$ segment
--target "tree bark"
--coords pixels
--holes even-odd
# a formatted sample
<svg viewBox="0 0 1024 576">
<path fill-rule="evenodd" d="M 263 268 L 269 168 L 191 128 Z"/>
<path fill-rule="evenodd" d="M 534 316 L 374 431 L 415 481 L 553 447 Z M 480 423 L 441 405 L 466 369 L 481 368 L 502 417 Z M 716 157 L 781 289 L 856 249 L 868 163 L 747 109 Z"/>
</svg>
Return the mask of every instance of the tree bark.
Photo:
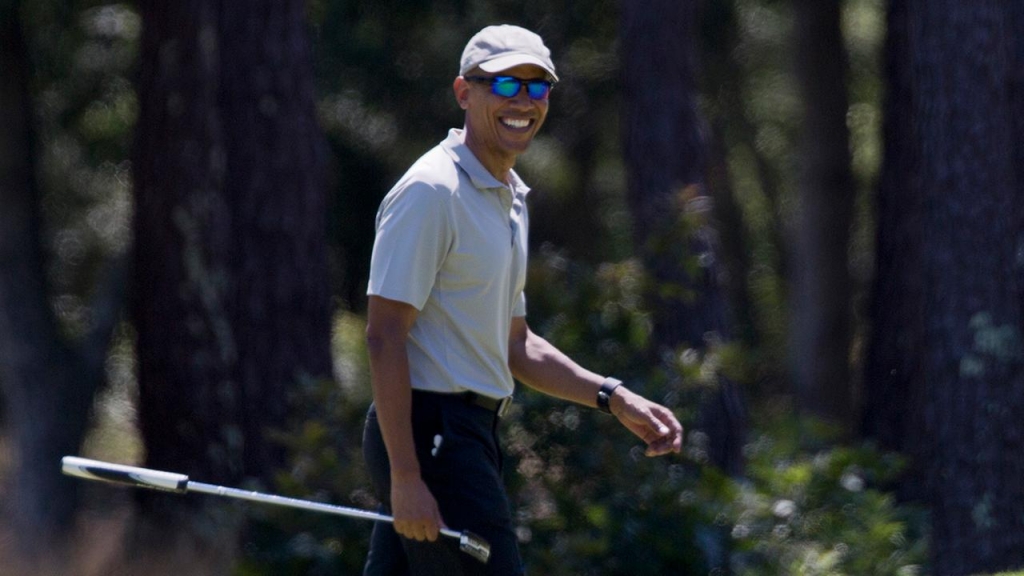
<svg viewBox="0 0 1024 576">
<path fill-rule="evenodd" d="M 140 110 L 134 154 L 136 197 L 133 317 L 138 334 L 140 401 L 140 424 L 150 467 L 182 471 L 215 482 L 237 482 L 248 476 L 268 483 L 284 462 L 283 446 L 273 441 L 271 432 L 285 427 L 290 400 L 305 379 L 331 377 L 329 293 L 326 250 L 325 145 L 316 122 L 310 47 L 303 0 L 265 0 L 243 3 L 208 0 L 152 0 L 140 4 L 144 26 L 139 87 Z M 221 545 L 221 537 L 204 543 L 194 515 L 179 516 L 159 497 L 144 498 L 143 511 L 158 542 L 165 518 L 182 525 L 196 541 L 199 556 Z M 227 518 L 228 534 L 235 521 Z"/>
<path fill-rule="evenodd" d="M 927 462 L 930 435 L 924 427 L 922 410 L 925 396 L 923 365 L 924 339 L 924 296 L 923 269 L 924 199 L 918 176 L 921 171 L 921 159 L 915 146 L 914 103 L 909 47 L 909 19 L 907 1 L 892 0 L 888 8 L 884 76 L 886 88 L 883 131 L 884 154 L 876 198 L 876 246 L 875 269 L 869 313 L 871 329 L 865 362 L 862 428 L 863 435 L 875 440 L 882 449 L 903 452 L 915 462 Z M 909 497 L 924 497 L 921 489 L 925 484 L 921 467 L 912 466 L 912 479 L 904 483 L 903 492 Z"/>
<path fill-rule="evenodd" d="M 1013 145 L 1014 155 L 1015 181 L 1019 191 L 1024 184 L 1024 4 L 1017 2 L 1011 2 L 1004 8 L 1007 12 L 1007 27 L 1006 38 L 1009 43 L 1010 62 L 1009 67 L 1010 74 L 1009 83 L 1009 101 L 1012 107 L 1013 125 L 1012 133 L 1014 138 Z M 1024 231 L 1024 208 L 1019 215 L 1021 219 L 1020 229 Z M 1021 267 L 1022 274 L 1024 274 L 1024 267 Z M 1021 279 L 1024 286 L 1024 275 Z"/>
<path fill-rule="evenodd" d="M 801 172 L 797 187 L 799 204 L 795 235 L 791 298 L 793 324 L 791 353 L 793 376 L 801 410 L 841 426 L 844 432 L 850 431 L 853 415 L 849 360 L 851 337 L 851 280 L 848 268 L 848 253 L 855 195 L 849 149 L 849 131 L 846 125 L 848 102 L 846 81 L 847 59 L 840 27 L 840 4 L 838 0 L 801 0 L 796 3 L 796 34 L 797 74 L 803 98 L 803 130 L 801 152 Z"/>
<path fill-rule="evenodd" d="M 1020 193 L 1020 7 L 992 0 L 966 5 L 950 0 L 930 2 L 894 1 L 890 6 L 889 85 L 886 125 L 886 164 L 879 193 L 879 251 L 874 310 L 874 341 L 866 374 L 873 397 L 866 426 L 885 446 L 903 448 L 918 469 L 914 477 L 931 506 L 933 570 L 938 575 L 989 573 L 1024 566 L 1024 533 L 1019 528 L 1024 512 L 1024 425 L 1018 416 L 1024 408 L 1024 353 L 1020 248 L 1024 234 Z"/>
<path fill-rule="evenodd" d="M 1024 534 L 1019 525 L 1024 513 L 1024 426 L 1019 416 L 1024 408 L 1021 288 L 1017 271 L 1021 236 L 1019 182 L 1015 182 L 1013 116 L 1008 87 L 1012 57 L 1005 2 L 988 1 L 969 5 L 948 1 L 911 4 L 911 61 L 917 106 L 915 143 L 923 162 L 920 180 L 925 202 L 924 219 L 925 347 L 923 359 L 928 392 L 925 398 L 925 427 L 933 433 L 934 451 L 928 466 L 935 483 L 932 491 L 935 570 L 939 574 L 981 573 L 1024 565 Z"/>
</svg>

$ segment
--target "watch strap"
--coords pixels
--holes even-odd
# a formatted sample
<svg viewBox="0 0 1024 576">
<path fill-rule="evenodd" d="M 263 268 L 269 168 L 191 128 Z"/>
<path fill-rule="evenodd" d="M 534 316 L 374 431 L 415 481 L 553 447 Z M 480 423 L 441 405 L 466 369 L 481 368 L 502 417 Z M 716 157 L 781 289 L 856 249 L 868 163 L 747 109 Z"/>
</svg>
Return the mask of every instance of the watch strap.
<svg viewBox="0 0 1024 576">
<path fill-rule="evenodd" d="M 612 396 L 617 388 L 623 384 L 620 380 L 608 376 L 602 383 L 597 394 L 597 399 L 596 403 L 598 409 L 606 413 L 611 414 L 610 401 Z"/>
</svg>

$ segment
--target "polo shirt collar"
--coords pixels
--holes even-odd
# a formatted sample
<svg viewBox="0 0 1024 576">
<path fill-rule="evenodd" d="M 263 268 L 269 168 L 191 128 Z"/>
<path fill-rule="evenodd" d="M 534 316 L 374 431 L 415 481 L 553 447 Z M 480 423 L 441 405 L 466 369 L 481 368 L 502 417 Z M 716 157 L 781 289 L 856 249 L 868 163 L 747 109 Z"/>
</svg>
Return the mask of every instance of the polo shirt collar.
<svg viewBox="0 0 1024 576">
<path fill-rule="evenodd" d="M 481 163 L 465 143 L 465 130 L 452 128 L 448 136 L 441 144 L 442 148 L 469 177 L 474 185 L 479 189 L 510 188 L 517 193 L 525 194 L 530 190 L 514 170 L 510 171 L 509 177 L 511 186 L 506 185 L 495 178 Z"/>
</svg>

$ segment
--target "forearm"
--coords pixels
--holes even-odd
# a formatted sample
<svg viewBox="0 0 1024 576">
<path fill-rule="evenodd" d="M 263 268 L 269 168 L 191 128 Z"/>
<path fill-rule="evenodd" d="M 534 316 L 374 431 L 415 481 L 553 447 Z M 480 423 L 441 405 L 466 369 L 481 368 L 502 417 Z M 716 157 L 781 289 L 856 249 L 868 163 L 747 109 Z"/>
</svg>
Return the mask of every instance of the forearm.
<svg viewBox="0 0 1024 576">
<path fill-rule="evenodd" d="M 595 407 L 597 394 L 604 377 L 584 368 L 575 362 L 543 338 L 531 332 L 530 331 L 510 348 L 509 366 L 515 378 L 526 385 L 543 393 L 590 407 Z"/>
<path fill-rule="evenodd" d="M 373 394 L 378 420 L 391 465 L 392 478 L 401 477 L 419 476 L 420 472 L 419 462 L 416 456 L 411 423 L 411 413 L 412 395 L 409 374 L 409 363 L 404 341 L 397 341 L 384 339 L 377 341 L 371 339 L 368 344 Z"/>
<path fill-rule="evenodd" d="M 514 318 L 510 333 L 509 356 L 509 366 L 514 376 L 525 384 L 544 393 L 590 407 L 597 407 L 597 395 L 605 378 L 580 366 L 544 339 L 532 332 L 527 325 L 524 318 Z M 670 410 L 628 390 L 623 386 L 616 387 L 609 400 L 609 408 L 622 424 L 647 444 L 646 454 L 652 456 L 681 451 L 683 428 Z"/>
</svg>

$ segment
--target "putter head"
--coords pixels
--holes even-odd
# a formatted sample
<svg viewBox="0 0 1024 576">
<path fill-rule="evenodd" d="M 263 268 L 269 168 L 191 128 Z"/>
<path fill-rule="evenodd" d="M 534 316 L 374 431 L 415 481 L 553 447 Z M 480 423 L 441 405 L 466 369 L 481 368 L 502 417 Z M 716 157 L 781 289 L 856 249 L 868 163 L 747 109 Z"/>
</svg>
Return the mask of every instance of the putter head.
<svg viewBox="0 0 1024 576">
<path fill-rule="evenodd" d="M 462 531 L 459 537 L 459 546 L 461 551 L 471 556 L 482 563 L 487 564 L 491 552 L 489 543 L 481 537 L 468 531 Z"/>
</svg>

